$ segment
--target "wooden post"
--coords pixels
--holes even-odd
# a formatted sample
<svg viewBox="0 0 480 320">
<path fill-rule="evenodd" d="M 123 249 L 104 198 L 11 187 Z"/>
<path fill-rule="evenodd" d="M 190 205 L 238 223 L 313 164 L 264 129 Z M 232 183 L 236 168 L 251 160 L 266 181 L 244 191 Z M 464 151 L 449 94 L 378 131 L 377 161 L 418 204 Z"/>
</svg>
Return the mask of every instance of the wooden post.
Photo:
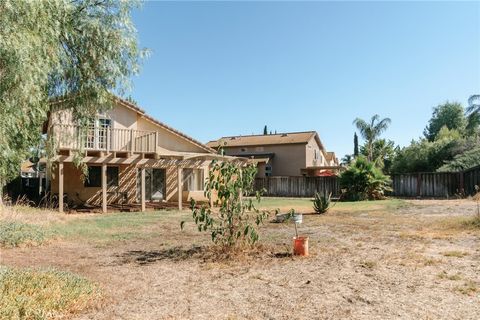
<svg viewBox="0 0 480 320">
<path fill-rule="evenodd" d="M 108 127 L 106 127 L 106 150 L 107 154 L 109 152 L 111 147 L 110 134 L 110 128 Z"/>
<path fill-rule="evenodd" d="M 104 162 L 102 165 L 101 172 L 102 193 L 102 212 L 105 213 L 107 212 L 107 166 Z"/>
<path fill-rule="evenodd" d="M 64 173 L 63 171 L 64 167 L 63 162 L 59 162 L 58 167 L 58 171 L 59 187 L 58 191 L 59 193 L 58 198 L 59 196 L 59 212 L 62 213 L 64 212 L 64 203 L 63 199 L 64 191 Z"/>
<path fill-rule="evenodd" d="M 41 197 L 42 191 L 42 185 L 44 176 L 43 173 L 39 173 L 39 186 L 38 193 Z"/>
<path fill-rule="evenodd" d="M 178 210 L 182 210 L 182 206 L 183 190 L 183 171 L 181 167 L 179 166 L 177 169 L 177 177 L 178 183 L 177 181 L 178 189 Z"/>
<path fill-rule="evenodd" d="M 146 204 L 145 203 L 146 199 L 146 195 L 145 178 L 145 167 L 142 167 L 141 170 L 141 211 L 144 212 L 146 208 Z"/>
<path fill-rule="evenodd" d="M 242 207 L 243 203 L 243 191 L 242 187 L 240 187 L 238 193 L 239 191 L 239 198 L 240 204 Z M 240 166 L 239 177 L 240 181 L 243 185 L 243 170 Z"/>
<path fill-rule="evenodd" d="M 134 151 L 134 134 L 133 130 L 130 130 L 130 152 L 133 153 Z"/>
<path fill-rule="evenodd" d="M 210 207 L 213 208 L 214 206 L 214 190 L 210 190 L 211 194 L 210 195 Z M 209 174 L 212 167 L 210 164 L 205 171 L 205 176 L 209 177 Z M 204 182 L 205 184 L 205 181 Z"/>
</svg>

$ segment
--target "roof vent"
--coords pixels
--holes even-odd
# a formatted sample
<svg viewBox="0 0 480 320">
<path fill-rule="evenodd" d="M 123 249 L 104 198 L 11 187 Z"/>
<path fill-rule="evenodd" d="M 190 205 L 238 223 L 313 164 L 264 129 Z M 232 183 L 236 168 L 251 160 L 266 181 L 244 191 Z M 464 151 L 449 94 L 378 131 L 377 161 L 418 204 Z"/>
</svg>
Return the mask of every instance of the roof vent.
<svg viewBox="0 0 480 320">
<path fill-rule="evenodd" d="M 282 137 L 286 137 L 288 135 L 285 133 L 280 136 Z"/>
</svg>

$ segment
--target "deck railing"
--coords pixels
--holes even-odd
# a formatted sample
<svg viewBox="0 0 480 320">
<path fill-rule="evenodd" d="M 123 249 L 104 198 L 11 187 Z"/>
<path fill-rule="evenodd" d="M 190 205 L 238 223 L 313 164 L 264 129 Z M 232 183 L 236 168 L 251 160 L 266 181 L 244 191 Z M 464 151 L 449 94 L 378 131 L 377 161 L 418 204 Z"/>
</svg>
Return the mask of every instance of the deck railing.
<svg viewBox="0 0 480 320">
<path fill-rule="evenodd" d="M 154 153 L 157 151 L 158 139 L 158 134 L 154 131 L 147 131 L 126 129 L 122 129 L 106 127 L 89 127 L 87 128 L 75 125 L 54 124 L 52 133 L 59 149 L 101 151 L 114 152 Z"/>
</svg>

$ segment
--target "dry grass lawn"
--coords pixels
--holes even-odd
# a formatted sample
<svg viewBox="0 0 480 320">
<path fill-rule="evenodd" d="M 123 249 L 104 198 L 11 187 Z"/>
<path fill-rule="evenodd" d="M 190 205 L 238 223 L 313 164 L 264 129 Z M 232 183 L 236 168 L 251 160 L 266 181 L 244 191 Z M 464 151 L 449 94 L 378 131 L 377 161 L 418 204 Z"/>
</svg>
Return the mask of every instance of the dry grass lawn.
<svg viewBox="0 0 480 320">
<path fill-rule="evenodd" d="M 10 267 L 50 267 L 75 273 L 98 284 L 103 291 L 104 302 L 68 317 L 80 319 L 370 319 L 480 319 L 480 229 L 468 222 L 475 215 L 475 203 L 467 200 L 429 201 L 388 200 L 376 202 L 340 203 L 325 215 L 306 214 L 299 232 L 310 237 L 310 258 L 291 257 L 291 240 L 295 230 L 290 223 L 281 224 L 267 223 L 260 230 L 262 247 L 230 260 L 216 260 L 208 234 L 197 232 L 188 212 L 168 211 L 142 213 L 125 213 L 69 215 L 20 208 L 2 214 L 3 221 L 17 221 L 42 226 L 50 237 L 40 246 L 23 245 L 1 249 L 0 264 Z M 268 209 L 279 207 L 285 211 L 293 207 L 300 212 L 311 213 L 311 203 L 305 199 L 271 199 L 265 199 L 262 206 Z M 187 219 L 186 229 L 182 232 L 179 226 L 182 219 Z"/>
</svg>

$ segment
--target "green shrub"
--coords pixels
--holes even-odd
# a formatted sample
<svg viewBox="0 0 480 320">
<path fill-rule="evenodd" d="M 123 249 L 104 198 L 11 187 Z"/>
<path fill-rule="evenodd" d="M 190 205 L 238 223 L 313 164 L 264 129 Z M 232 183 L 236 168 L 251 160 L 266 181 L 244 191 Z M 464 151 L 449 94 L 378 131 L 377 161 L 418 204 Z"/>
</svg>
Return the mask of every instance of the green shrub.
<svg viewBox="0 0 480 320">
<path fill-rule="evenodd" d="M 261 192 L 257 191 L 255 199 L 249 198 L 243 199 L 252 194 L 257 168 L 253 165 L 249 165 L 243 168 L 239 165 L 228 161 L 220 161 L 213 160 L 208 179 L 205 185 L 205 195 L 212 201 L 212 196 L 215 192 L 218 198 L 219 212 L 214 212 L 209 205 L 202 205 L 199 209 L 195 201 L 191 198 L 191 207 L 193 219 L 197 227 L 200 232 L 209 232 L 214 243 L 225 247 L 233 247 L 237 245 L 248 244 L 253 244 L 260 239 L 256 228 L 268 217 L 269 212 L 261 211 L 256 208 L 255 203 L 259 203 L 261 199 Z M 181 221 L 181 228 L 183 228 L 185 221 Z"/>
<path fill-rule="evenodd" d="M 340 183 L 340 187 L 344 193 L 344 199 L 352 201 L 371 200 L 385 199 L 385 192 L 392 190 L 390 186 L 391 182 L 390 178 L 382 173 L 382 171 L 364 157 L 361 156 L 356 158 L 346 170 L 341 173 L 339 181 Z"/>
<path fill-rule="evenodd" d="M 0 221 L 0 246 L 7 247 L 15 247 L 21 244 L 37 245 L 42 243 L 46 240 L 47 234 L 42 227 L 30 224 L 12 221 L 13 222 Z"/>
<path fill-rule="evenodd" d="M 329 196 L 324 196 L 317 192 L 316 192 L 313 200 L 313 207 L 316 213 L 321 214 L 326 213 L 328 210 L 330 206 L 331 200 L 331 194 L 327 195 Z"/>
<path fill-rule="evenodd" d="M 101 297 L 99 289 L 87 279 L 71 273 L 52 269 L 18 269 L 0 266 L 0 320 L 8 320 L 51 319 L 66 313 L 72 313 L 83 309 L 95 300 Z"/>
</svg>

